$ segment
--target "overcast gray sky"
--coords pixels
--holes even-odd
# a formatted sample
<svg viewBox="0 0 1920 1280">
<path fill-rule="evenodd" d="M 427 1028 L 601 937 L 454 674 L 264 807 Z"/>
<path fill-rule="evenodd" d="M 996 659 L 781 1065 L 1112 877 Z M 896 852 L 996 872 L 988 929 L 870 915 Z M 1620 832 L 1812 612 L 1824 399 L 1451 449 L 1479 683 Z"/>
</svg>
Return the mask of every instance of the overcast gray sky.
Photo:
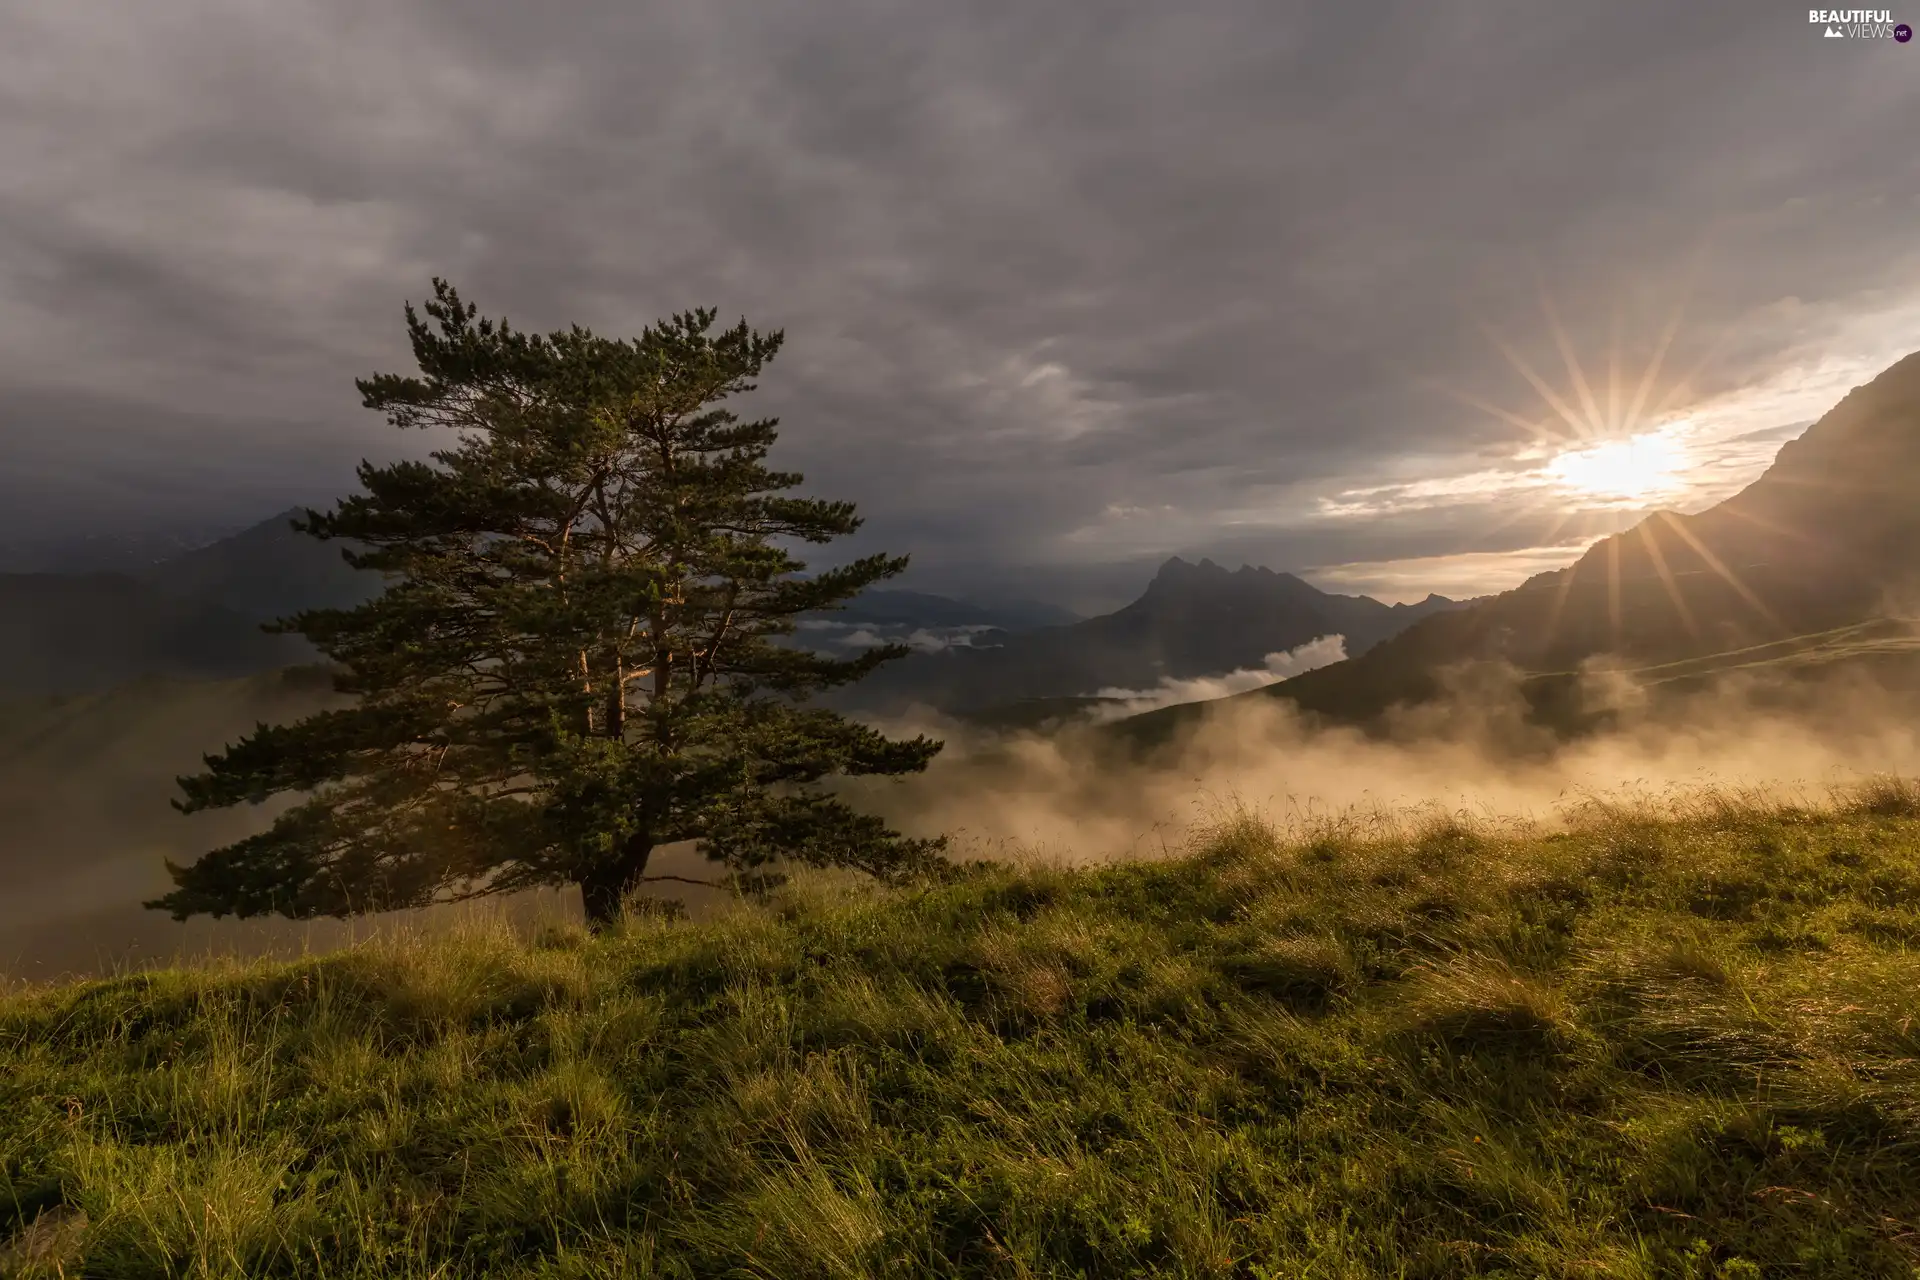
<svg viewBox="0 0 1920 1280">
<path fill-rule="evenodd" d="M 1805 8 L 1777 4 L 1136 2 L 648 0 L 0 0 L 0 539 L 250 518 L 340 492 L 361 455 L 391 455 L 403 439 L 356 403 L 354 376 L 407 367 L 399 307 L 439 274 L 524 327 L 631 331 L 695 304 L 789 334 L 756 406 L 785 419 L 784 454 L 817 491 L 861 503 L 872 545 L 914 552 L 921 586 L 1103 598 L 1137 588 L 1145 564 L 1175 551 L 1312 571 L 1320 582 L 1403 597 L 1504 587 L 1649 504 L 1697 505 L 1751 476 L 1783 436 L 1920 340 L 1920 42 L 1826 37 Z M 1684 301 L 1652 391 L 1627 423 L 1639 378 Z M 1555 341 L 1554 323 L 1593 383 L 1583 400 Z M 1627 455 L 1564 440 L 1642 436 Z M 1605 377 L 1613 348 L 1623 390 L 1608 412 Z"/>
</svg>

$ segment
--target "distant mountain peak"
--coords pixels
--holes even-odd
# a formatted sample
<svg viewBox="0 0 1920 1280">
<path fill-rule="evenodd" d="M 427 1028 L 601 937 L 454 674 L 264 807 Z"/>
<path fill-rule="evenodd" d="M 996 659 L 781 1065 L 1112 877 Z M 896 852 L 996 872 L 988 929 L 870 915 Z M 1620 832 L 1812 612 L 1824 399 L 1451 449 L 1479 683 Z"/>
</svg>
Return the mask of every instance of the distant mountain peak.
<svg viewBox="0 0 1920 1280">
<path fill-rule="evenodd" d="M 1215 586 L 1242 583 L 1276 584 L 1280 583 L 1308 585 L 1294 574 L 1243 563 L 1235 570 L 1229 570 L 1209 557 L 1192 562 L 1176 555 L 1163 562 L 1148 585 L 1146 595 L 1152 595 L 1169 587 L 1207 584 Z"/>
<path fill-rule="evenodd" d="M 1102 689 L 1147 689 L 1163 683 L 1269 669 L 1274 656 L 1329 637 L 1340 637 L 1346 654 L 1360 653 L 1432 612 L 1453 606 L 1438 600 L 1391 608 L 1372 598 L 1329 595 L 1294 574 L 1246 564 L 1230 570 L 1210 558 L 1190 559 L 1175 555 L 1162 562 L 1142 595 L 1116 611 L 1067 625 L 1007 636 L 991 648 L 975 645 L 912 657 L 867 679 L 844 696 L 842 705 L 903 708 L 918 703 L 965 713 L 1035 699 L 1087 697 Z"/>
</svg>

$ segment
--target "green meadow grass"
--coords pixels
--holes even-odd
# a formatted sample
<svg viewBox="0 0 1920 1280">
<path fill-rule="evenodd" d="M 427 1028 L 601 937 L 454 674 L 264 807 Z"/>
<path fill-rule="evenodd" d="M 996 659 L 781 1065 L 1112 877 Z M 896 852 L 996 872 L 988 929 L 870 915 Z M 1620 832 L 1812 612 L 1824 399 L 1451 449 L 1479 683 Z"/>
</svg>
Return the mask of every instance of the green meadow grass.
<svg viewBox="0 0 1920 1280">
<path fill-rule="evenodd" d="M 1903 1277 L 1920 1274 L 1920 787 L 1887 781 L 1820 808 L 1711 796 L 1659 812 L 1594 804 L 1554 834 L 1441 818 L 1398 829 L 1335 821 L 1285 837 L 1244 813 L 1222 823 L 1185 858 L 1087 869 L 980 867 L 936 888 L 871 894 L 819 885 L 703 923 L 642 918 L 601 939 L 556 926 L 529 942 L 502 928 L 379 943 L 304 961 L 184 968 L 0 995 L 0 1272 L 74 1276 L 535 1276 Z"/>
</svg>

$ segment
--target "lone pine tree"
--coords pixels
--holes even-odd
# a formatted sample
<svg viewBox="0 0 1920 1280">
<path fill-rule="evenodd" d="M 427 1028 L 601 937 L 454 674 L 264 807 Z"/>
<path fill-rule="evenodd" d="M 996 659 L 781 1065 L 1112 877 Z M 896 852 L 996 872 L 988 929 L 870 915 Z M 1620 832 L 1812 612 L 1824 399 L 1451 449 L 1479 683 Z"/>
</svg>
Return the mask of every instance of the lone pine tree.
<svg viewBox="0 0 1920 1280">
<path fill-rule="evenodd" d="M 590 922 L 613 920 L 661 844 L 689 840 L 735 875 L 753 877 L 781 858 L 898 879 L 938 865 L 940 842 L 904 838 L 816 785 L 833 774 L 897 775 L 922 770 L 942 745 L 923 737 L 900 742 L 807 703 L 807 694 L 857 678 L 905 650 L 892 646 L 838 661 L 778 643 L 801 613 L 834 605 L 905 568 L 905 558 L 873 555 L 809 576 L 790 548 L 848 535 L 861 524 L 851 504 L 788 496 L 802 477 L 766 466 L 776 420 L 743 421 L 725 408 L 778 352 L 783 336 L 739 326 L 715 333 L 712 310 L 675 315 L 631 340 L 607 340 L 578 327 L 540 337 L 485 318 L 438 278 L 424 320 L 409 303 L 405 317 L 420 376 L 376 375 L 355 385 L 396 427 L 451 429 L 458 442 L 421 460 L 358 469 L 363 491 L 294 524 L 307 534 L 359 544 L 348 561 L 387 576 L 384 594 L 356 608 L 306 611 L 274 626 L 302 634 L 338 666 L 337 688 L 356 701 L 287 726 L 262 726 L 181 782 L 185 813 L 298 792 L 306 797 L 262 832 L 170 869 L 177 889 L 149 905 L 188 915 L 346 915 L 558 884 L 577 884 Z"/>
</svg>

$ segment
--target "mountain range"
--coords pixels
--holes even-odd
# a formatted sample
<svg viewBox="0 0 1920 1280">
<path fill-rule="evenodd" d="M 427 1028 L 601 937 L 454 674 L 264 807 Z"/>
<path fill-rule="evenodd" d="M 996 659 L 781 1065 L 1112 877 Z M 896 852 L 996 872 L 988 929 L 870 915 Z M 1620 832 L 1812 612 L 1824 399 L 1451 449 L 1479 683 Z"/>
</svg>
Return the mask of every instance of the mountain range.
<svg viewBox="0 0 1920 1280">
<path fill-rule="evenodd" d="M 196 600 L 215 605 L 257 622 L 287 616 L 304 609 L 351 607 L 375 596 L 382 586 L 377 575 L 352 568 L 343 558 L 344 544 L 319 540 L 294 530 L 291 522 L 303 512 L 292 508 L 233 535 L 148 566 L 135 574 L 143 583 L 171 597 Z"/>
<path fill-rule="evenodd" d="M 107 688 L 146 676 L 220 679 L 310 660 L 313 652 L 299 637 L 263 634 L 257 620 L 210 599 L 176 596 L 127 574 L 0 574 L 0 693 L 15 695 L 70 694 Z"/>
<path fill-rule="evenodd" d="M 1460 608 L 1460 603 L 1434 594 L 1416 604 L 1388 605 L 1371 598 L 1328 594 L 1290 573 L 1245 565 L 1232 572 L 1206 558 L 1194 564 L 1176 556 L 1164 562 L 1139 598 L 1115 612 L 1074 623 L 976 639 L 973 644 L 916 654 L 888 666 L 834 697 L 843 708 L 892 713 L 919 705 L 958 715 L 1004 719 L 1008 711 L 1030 701 L 1097 697 L 1104 691 L 1142 691 L 1161 685 L 1265 667 L 1270 657 L 1328 637 L 1343 637 L 1348 654 L 1363 652 L 1427 616 Z"/>
<path fill-rule="evenodd" d="M 1885 661 L 1890 635 L 1910 634 L 1900 619 L 1920 615 L 1920 354 L 1916 352 L 1855 389 L 1800 437 L 1785 444 L 1768 470 L 1742 492 L 1698 514 L 1658 513 L 1592 546 L 1572 567 L 1536 576 L 1513 590 L 1425 620 L 1366 652 L 1243 696 L 1280 698 L 1326 719 L 1375 723 L 1392 708 L 1434 700 L 1468 666 L 1494 663 L 1521 673 L 1530 700 L 1565 716 L 1577 672 L 1598 663 L 1658 679 L 1683 668 L 1693 680 L 1709 668 L 1749 666 L 1755 654 L 1821 653 L 1830 665 L 1834 635 L 1871 634 L 1873 661 Z M 1122 732 L 1149 741 L 1193 721 L 1198 709 L 1171 709 L 1143 717 Z"/>
<path fill-rule="evenodd" d="M 294 532 L 288 523 L 297 512 L 288 511 L 232 536 L 125 572 L 0 574 L 0 692 L 14 695 L 73 694 L 99 690 L 144 677 L 223 679 L 315 660 L 316 654 L 299 636 L 265 634 L 260 623 L 307 608 L 351 605 L 372 596 L 380 586 L 375 576 L 351 569 L 341 557 L 341 548 Z"/>
<path fill-rule="evenodd" d="M 920 651 L 856 687 L 843 704 L 868 711 L 923 704 L 962 714 L 1025 700 L 1089 695 L 1108 687 L 1131 688 L 1260 666 L 1268 656 L 1326 636 L 1341 635 L 1354 653 L 1453 603 L 1437 596 L 1419 604 L 1389 606 L 1367 598 L 1328 595 L 1293 575 L 1246 567 L 1233 574 L 1207 559 L 1195 564 L 1176 558 L 1165 563 L 1138 600 L 1115 613 L 1083 621 L 1064 609 L 1028 601 L 981 604 L 913 590 L 870 590 L 840 608 L 801 618 L 796 643 L 839 654 L 894 641 Z M 259 624 L 309 608 L 350 607 L 378 592 L 378 579 L 345 563 L 341 547 L 293 531 L 291 510 L 226 538 L 126 573 L 0 575 L 0 693 L 27 695 L 88 693 L 147 676 L 221 680 L 316 659 L 301 637 L 263 634 Z"/>
<path fill-rule="evenodd" d="M 0 573 L 0 696 L 79 695 L 147 677 L 222 680 L 315 660 L 318 655 L 298 636 L 266 634 L 260 624 L 310 608 L 352 607 L 379 592 L 377 576 L 351 568 L 342 557 L 343 546 L 297 533 L 290 523 L 301 512 L 291 509 L 226 538 L 124 571 L 75 573 Z M 835 612 L 802 620 L 801 640 L 829 650 L 848 651 L 895 640 L 934 648 L 1077 619 L 1070 611 L 1026 600 L 984 605 L 916 591 L 870 590 Z"/>
<path fill-rule="evenodd" d="M 1430 598 L 1403 606 L 1323 592 L 1291 573 L 1171 558 L 1136 600 L 1115 612 L 1083 620 L 1039 604 L 986 606 L 916 591 L 871 591 L 842 608 L 803 619 L 798 642 L 838 652 L 898 640 L 921 650 L 833 697 L 841 709 L 889 713 L 917 705 L 1005 723 L 1049 702 L 1124 697 L 1179 682 L 1279 669 L 1271 659 L 1328 637 L 1341 636 L 1346 658 L 1240 696 L 1282 698 L 1323 717 L 1364 722 L 1440 695 L 1456 668 L 1496 662 L 1550 687 L 1548 679 L 1600 663 L 1645 671 L 1756 651 L 1920 610 L 1920 353 L 1855 390 L 1780 453 L 1767 472 L 1741 493 L 1697 515 L 1662 512 L 1592 546 L 1576 563 L 1479 602 Z M 290 511 L 236 535 L 125 574 L 0 574 L 0 692 L 19 695 L 92 691 L 146 675 L 220 679 L 312 660 L 299 637 L 263 635 L 259 622 L 304 608 L 353 605 L 379 585 L 343 562 L 339 548 L 292 532 Z"/>
</svg>

